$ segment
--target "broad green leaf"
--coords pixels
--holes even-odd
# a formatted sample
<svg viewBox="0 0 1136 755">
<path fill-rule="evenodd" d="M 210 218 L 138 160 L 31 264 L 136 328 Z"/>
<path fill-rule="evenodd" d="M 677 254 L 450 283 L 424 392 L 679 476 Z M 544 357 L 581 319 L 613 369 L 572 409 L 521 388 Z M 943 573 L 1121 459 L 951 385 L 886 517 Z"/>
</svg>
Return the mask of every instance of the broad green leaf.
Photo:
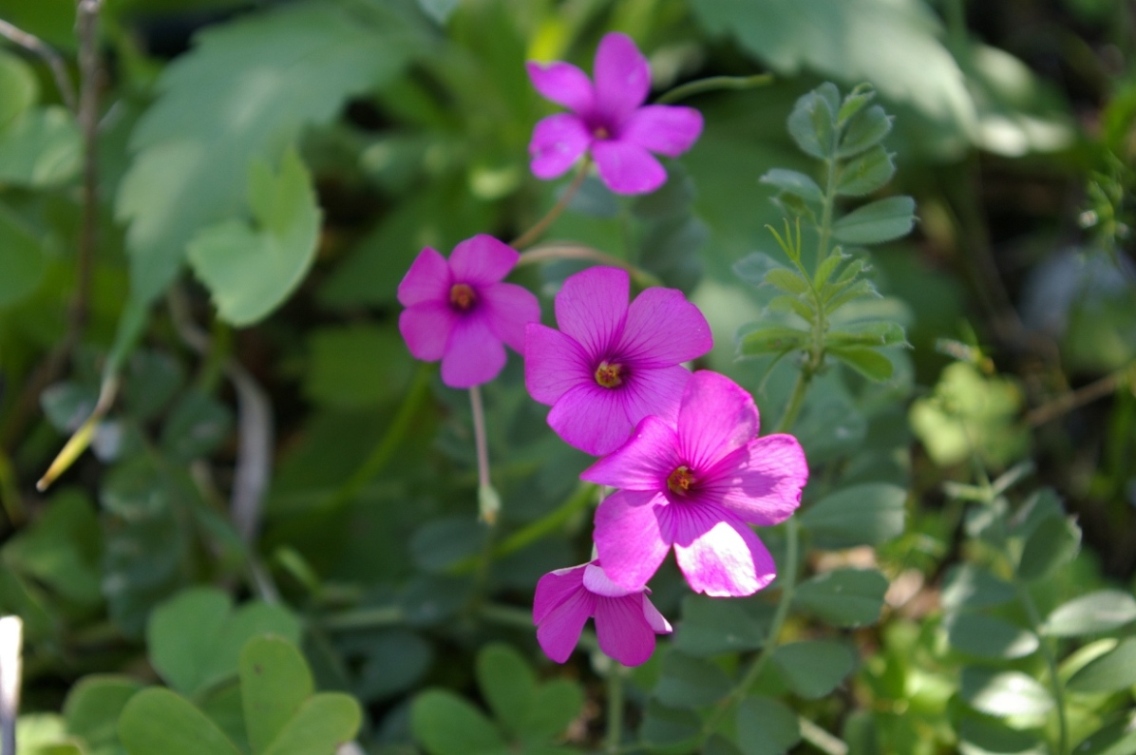
<svg viewBox="0 0 1136 755">
<path fill-rule="evenodd" d="M 375 7 L 364 15 L 335 4 L 303 3 L 245 16 L 230 23 L 208 27 L 196 37 L 194 49 L 166 68 L 159 83 L 160 96 L 138 123 L 130 145 L 137 155 L 122 181 L 117 198 L 117 216 L 128 225 L 127 243 L 131 258 L 132 299 L 152 302 L 177 275 L 189 241 L 204 228 L 233 217 L 249 194 L 250 164 L 255 160 L 277 162 L 305 125 L 327 122 L 338 114 L 346 98 L 391 79 L 406 63 L 417 42 L 417 33 L 395 14 Z M 226 241 L 240 235 L 235 226 L 230 226 Z"/>
<path fill-rule="evenodd" d="M 321 218 L 310 176 L 297 154 L 290 149 L 284 156 L 279 172 L 275 175 L 262 161 L 253 162 L 249 185 L 249 203 L 256 227 L 234 218 L 203 229 L 190 239 L 187 251 L 195 273 L 210 290 L 220 317 L 237 326 L 249 325 L 262 319 L 282 303 L 300 283 L 314 259 Z"/>
<path fill-rule="evenodd" d="M 839 241 L 851 244 L 875 244 L 896 239 L 908 235 L 914 224 L 915 201 L 909 196 L 897 196 L 882 199 L 860 207 L 837 220 L 833 225 L 833 237 Z"/>
<path fill-rule="evenodd" d="M 712 657 L 726 652 L 752 650 L 761 647 L 764 642 L 768 624 L 772 617 L 772 609 L 756 601 L 721 600 L 700 595 L 688 595 L 682 602 L 682 621 L 678 623 L 674 641 L 675 646 L 688 655 L 700 657 Z"/>
<path fill-rule="evenodd" d="M 410 549 L 416 565 L 424 571 L 434 573 L 443 572 L 456 563 L 479 553 L 488 534 L 488 528 L 470 516 L 453 516 L 431 521 L 414 533 L 410 543 Z"/>
<path fill-rule="evenodd" d="M 201 755 L 206 752 L 212 755 L 241 755 L 239 750 L 208 717 L 186 700 L 170 690 L 158 688 L 150 688 L 137 693 L 127 703 L 118 721 L 119 739 L 130 755 Z"/>
<path fill-rule="evenodd" d="M 1033 633 L 998 619 L 980 614 L 964 613 L 951 619 L 947 625 L 948 641 L 952 647 L 964 653 L 984 658 L 999 659 L 1011 659 L 1031 655 L 1039 646 L 1038 636 Z"/>
<path fill-rule="evenodd" d="M 699 707 L 714 704 L 730 692 L 731 683 L 729 678 L 719 667 L 708 661 L 686 655 L 676 650 L 672 650 L 663 658 L 661 677 L 654 690 L 654 696 L 665 705 L 672 708 Z"/>
<path fill-rule="evenodd" d="M 834 328 L 825 334 L 825 341 L 829 346 L 836 347 L 847 345 L 868 345 L 877 347 L 899 345 L 906 345 L 906 335 L 904 329 L 899 323 L 892 321 L 873 321 L 875 322 L 858 323 L 845 329 Z"/>
<path fill-rule="evenodd" d="M 522 656 L 510 646 L 502 643 L 495 643 L 484 648 L 477 654 L 476 665 L 478 684 L 496 718 L 515 734 L 521 731 L 533 698 L 536 681 L 534 673 Z"/>
<path fill-rule="evenodd" d="M 338 645 L 346 655 L 363 657 L 354 689 L 355 695 L 365 702 L 388 698 L 413 688 L 430 668 L 433 660 L 433 645 L 418 634 L 403 628 L 383 628 L 370 631 L 356 632 L 339 640 Z"/>
<path fill-rule="evenodd" d="M 251 638 L 243 647 L 239 660 L 242 706 L 250 745 L 255 753 L 261 753 L 276 739 L 314 690 L 312 677 L 304 658 L 292 644 L 280 637 L 265 635 Z"/>
<path fill-rule="evenodd" d="M 681 752 L 690 752 L 701 733 L 701 720 L 695 712 L 685 709 L 670 708 L 655 700 L 651 700 L 648 704 L 640 731 L 640 736 L 643 742 L 650 747 L 664 749 L 674 748 Z"/>
<path fill-rule="evenodd" d="M 63 706 L 63 710 L 68 732 L 81 738 L 95 752 L 117 746 L 119 742 L 116 725 L 122 711 L 130 699 L 144 687 L 141 683 L 130 677 L 114 675 L 91 675 L 81 678 L 69 691 Z"/>
<path fill-rule="evenodd" d="M 67 735 L 62 718 L 56 714 L 46 713 L 21 714 L 15 722 L 15 740 L 18 744 L 18 748 L 14 755 L 86 755 L 86 753 L 75 740 Z"/>
<path fill-rule="evenodd" d="M 811 333 L 786 326 L 770 326 L 744 333 L 739 339 L 739 356 L 756 356 L 769 353 L 778 353 L 804 347 L 811 340 Z"/>
<path fill-rule="evenodd" d="M 739 748 L 745 755 L 780 755 L 788 751 L 800 741 L 800 733 L 797 717 L 793 710 L 778 700 L 760 696 L 751 696 L 740 703 L 736 714 L 737 740 Z"/>
<path fill-rule="evenodd" d="M 100 604 L 99 560 L 102 550 L 94 504 L 78 490 L 62 490 L 55 495 L 41 517 L 20 531 L 6 542 L 2 551 L 4 567 L 33 578 L 61 598 L 89 608 Z"/>
<path fill-rule="evenodd" d="M 1047 713 L 1053 708 L 1053 701 L 1045 687 L 1032 677 L 1018 671 L 1001 671 L 977 667 L 965 667 L 962 672 L 960 687 L 960 696 L 978 711 L 997 717 L 1022 716 L 1036 717 Z"/>
<path fill-rule="evenodd" d="M 578 718 L 585 703 L 584 692 L 580 685 L 574 681 L 564 678 L 548 680 L 537 686 L 535 695 L 529 703 L 526 717 L 520 730 L 522 738 L 529 740 L 551 740 L 560 737 L 573 721 Z"/>
<path fill-rule="evenodd" d="M 5 204 L 0 203 L 0 309 L 16 304 L 34 292 L 42 280 L 46 270 L 46 259 L 41 241 L 20 216 Z"/>
<path fill-rule="evenodd" d="M 0 129 L 29 108 L 38 100 L 39 92 L 38 82 L 30 66 L 18 57 L 6 51 L 0 51 Z"/>
<path fill-rule="evenodd" d="M 898 486 L 882 483 L 865 483 L 840 490 L 823 498 L 800 515 L 801 522 L 818 548 L 839 549 L 863 545 L 878 545 L 896 537 L 904 531 L 906 491 Z"/>
<path fill-rule="evenodd" d="M 1044 634 L 1057 637 L 1071 637 L 1089 635 L 1112 631 L 1136 620 L 1136 601 L 1130 593 L 1114 590 L 1101 590 L 1078 597 L 1059 606 L 1048 615 L 1042 628 Z"/>
<path fill-rule="evenodd" d="M 835 626 L 846 628 L 853 628 L 873 624 L 878 620 L 888 586 L 888 579 L 875 569 L 840 569 L 817 575 L 799 585 L 793 596 L 794 604 Z"/>
<path fill-rule="evenodd" d="M 889 182 L 895 173 L 895 165 L 890 154 L 881 146 L 877 146 L 860 155 L 841 167 L 835 190 L 840 195 L 857 197 L 864 196 L 881 188 Z"/>
<path fill-rule="evenodd" d="M 1136 637 L 1128 637 L 1112 650 L 1090 662 L 1074 674 L 1067 682 L 1067 689 L 1075 692 L 1090 693 L 1111 693 L 1136 685 Z"/>
<path fill-rule="evenodd" d="M 308 338 L 309 355 L 303 385 L 305 395 L 319 405 L 347 408 L 356 408 L 372 406 L 399 396 L 412 378 L 413 363 L 397 330 L 369 325 L 352 326 L 310 330 Z"/>
<path fill-rule="evenodd" d="M 854 156 L 877 145 L 890 132 L 892 125 L 892 120 L 880 105 L 874 105 L 857 113 L 855 118 L 848 123 L 843 132 L 837 152 L 838 158 L 846 158 Z"/>
<path fill-rule="evenodd" d="M 833 357 L 843 362 L 868 379 L 879 382 L 886 381 L 892 377 L 894 370 L 893 364 L 888 358 L 872 348 L 850 347 L 834 347 L 828 350 Z"/>
<path fill-rule="evenodd" d="M 834 112 L 827 100 L 817 90 L 803 95 L 797 102 L 788 119 L 788 131 L 799 147 L 808 155 L 821 159 L 828 159 L 834 155 L 835 143 Z"/>
<path fill-rule="evenodd" d="M 1136 713 L 1127 711 L 1087 737 L 1074 747 L 1072 751 L 1078 755 L 1136 755 Z"/>
<path fill-rule="evenodd" d="M 319 693 L 304 702 L 270 745 L 262 751 L 261 755 L 313 755 L 317 753 L 333 755 L 340 746 L 354 739 L 362 723 L 362 712 L 356 700 L 345 693 Z"/>
<path fill-rule="evenodd" d="M 945 611 L 951 612 L 988 607 L 1005 604 L 1017 596 L 1013 585 L 995 576 L 985 569 L 971 564 L 965 564 L 952 567 L 945 580 L 941 596 L 941 603 Z"/>
<path fill-rule="evenodd" d="M 32 187 L 48 187 L 64 183 L 77 175 L 81 162 L 81 140 L 78 127 L 72 114 L 63 107 L 54 105 L 27 110 L 15 118 L 0 130 L 0 183 Z"/>
<path fill-rule="evenodd" d="M 771 659 L 791 689 L 803 698 L 818 699 L 833 691 L 853 669 L 856 659 L 854 651 L 841 642 L 826 640 L 792 642 L 776 648 Z"/>
<path fill-rule="evenodd" d="M 760 179 L 760 183 L 772 186 L 780 192 L 790 194 L 808 202 L 820 204 L 823 200 L 823 191 L 811 177 L 800 172 L 786 169 L 774 168 L 765 173 Z"/>
<path fill-rule="evenodd" d="M 505 743 L 495 727 L 483 714 L 464 699 L 451 692 L 443 690 L 427 690 L 416 697 L 411 708 L 411 729 L 417 741 L 432 755 L 497 755 L 507 752 Z"/>
<path fill-rule="evenodd" d="M 131 354 L 126 366 L 122 390 L 122 396 L 132 417 L 141 420 L 148 420 L 156 417 L 164 410 L 180 389 L 185 380 L 185 372 L 180 362 L 169 353 L 143 349 Z"/>
<path fill-rule="evenodd" d="M 996 720 L 970 715 L 963 719 L 958 728 L 960 741 L 959 748 L 961 755 L 1047 755 L 1050 751 L 1039 733 L 1009 727 Z"/>
<path fill-rule="evenodd" d="M 1043 579 L 1073 559 L 1080 550 L 1081 530 L 1072 519 L 1061 517 L 1048 517 L 1031 532 L 1024 545 L 1017 571 L 1020 578 L 1029 581 Z"/>
<path fill-rule="evenodd" d="M 210 454 L 224 441 L 232 427 L 232 416 L 227 407 L 201 391 L 192 389 L 181 396 L 171 408 L 162 428 L 161 439 L 162 450 L 174 461 L 187 463 Z"/>
</svg>

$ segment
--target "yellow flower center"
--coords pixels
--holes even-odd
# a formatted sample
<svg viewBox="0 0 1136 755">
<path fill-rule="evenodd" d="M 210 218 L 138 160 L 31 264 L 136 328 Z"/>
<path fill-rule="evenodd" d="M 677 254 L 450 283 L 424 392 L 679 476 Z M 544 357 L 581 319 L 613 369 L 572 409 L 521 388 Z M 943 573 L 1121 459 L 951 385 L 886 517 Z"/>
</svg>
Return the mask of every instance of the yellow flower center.
<svg viewBox="0 0 1136 755">
<path fill-rule="evenodd" d="M 452 286 L 450 293 L 450 302 L 452 307 L 461 311 L 468 311 L 476 301 L 476 295 L 473 289 L 468 284 L 462 283 L 457 283 Z"/>
<path fill-rule="evenodd" d="M 689 468 L 684 465 L 679 465 L 669 476 L 667 480 L 667 487 L 673 493 L 683 496 L 687 495 L 695 480 L 693 474 Z"/>
<path fill-rule="evenodd" d="M 623 367 L 619 364 L 611 364 L 605 360 L 600 363 L 595 372 L 594 376 L 597 384 L 609 389 L 615 388 L 621 385 L 623 381 Z"/>
</svg>

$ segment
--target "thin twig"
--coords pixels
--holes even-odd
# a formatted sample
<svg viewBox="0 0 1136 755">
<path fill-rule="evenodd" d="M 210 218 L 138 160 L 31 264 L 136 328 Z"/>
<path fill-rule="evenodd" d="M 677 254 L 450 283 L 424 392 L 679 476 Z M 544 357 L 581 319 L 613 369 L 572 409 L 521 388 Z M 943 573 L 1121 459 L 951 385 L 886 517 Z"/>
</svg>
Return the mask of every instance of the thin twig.
<svg viewBox="0 0 1136 755">
<path fill-rule="evenodd" d="M 529 229 L 511 242 L 510 246 L 516 249 L 521 249 L 535 242 L 562 213 L 567 207 L 581 186 L 586 176 L 590 163 L 589 158 L 585 157 L 581 162 L 572 181 L 566 188 L 555 205 L 539 220 Z"/>
<path fill-rule="evenodd" d="M 97 149 L 99 114 L 99 93 L 101 85 L 101 68 L 98 47 L 98 14 L 102 4 L 101 0 L 80 0 L 77 11 L 80 83 L 78 119 L 83 141 L 82 222 L 77 252 L 75 292 L 71 307 L 67 340 L 73 348 L 79 341 L 87 320 L 93 271 L 98 242 L 98 178 Z"/>
<path fill-rule="evenodd" d="M 638 285 L 645 287 L 663 285 L 662 281 L 652 274 L 635 266 L 627 261 L 585 245 L 568 243 L 551 243 L 523 252 L 516 266 L 556 260 L 575 260 L 596 262 L 600 264 L 621 267 L 629 272 Z"/>
<path fill-rule="evenodd" d="M 1129 371 L 1136 371 L 1132 366 L 1110 374 L 1094 382 L 1060 396 L 1055 400 L 1033 409 L 1026 414 L 1025 421 L 1030 427 L 1038 427 L 1062 416 L 1067 413 L 1113 393 L 1127 376 Z"/>
<path fill-rule="evenodd" d="M 7 21 L 0 19 L 0 35 L 43 59 L 51 71 L 62 100 L 68 109 L 74 113 L 78 109 L 74 88 L 64 60 L 56 51 L 37 37 L 13 25 Z"/>
</svg>

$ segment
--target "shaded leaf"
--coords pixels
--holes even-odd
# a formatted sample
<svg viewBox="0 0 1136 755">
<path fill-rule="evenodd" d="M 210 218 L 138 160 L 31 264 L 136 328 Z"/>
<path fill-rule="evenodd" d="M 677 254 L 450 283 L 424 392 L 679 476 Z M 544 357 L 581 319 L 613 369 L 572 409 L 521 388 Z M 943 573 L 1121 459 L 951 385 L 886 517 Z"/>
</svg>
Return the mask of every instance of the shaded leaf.
<svg viewBox="0 0 1136 755">
<path fill-rule="evenodd" d="M 985 569 L 971 564 L 964 564 L 952 567 L 945 580 L 941 598 L 942 605 L 945 610 L 951 612 L 967 609 L 976 609 L 1000 605 L 1014 599 L 1016 595 L 1013 585 L 995 576 Z"/>
<path fill-rule="evenodd" d="M 897 537 L 903 530 L 906 512 L 905 505 L 907 494 L 903 488 L 885 483 L 865 483 L 840 490 L 823 498 L 800 515 L 800 521 L 809 533 L 817 547 L 833 549 L 846 548 L 862 545 L 877 545 Z"/>
<path fill-rule="evenodd" d="M 1023 657 L 1032 654 L 1039 646 L 1038 637 L 1030 631 L 1017 627 L 1002 620 L 980 614 L 972 614 L 966 613 L 953 618 L 948 625 L 948 640 L 952 647 L 959 651 L 980 657 L 1008 659 Z"/>
<path fill-rule="evenodd" d="M 688 655 L 700 657 L 709 657 L 731 651 L 758 649 L 764 642 L 768 624 L 772 617 L 772 609 L 754 601 L 721 600 L 700 595 L 688 595 L 682 602 L 682 620 L 678 625 L 674 639 L 675 646 Z"/>
<path fill-rule="evenodd" d="M 1091 661 L 1072 676 L 1068 681 L 1066 686 L 1070 691 L 1086 693 L 1111 693 L 1136 685 L 1136 638 L 1129 637 L 1107 653 Z"/>
<path fill-rule="evenodd" d="M 661 677 L 654 690 L 654 696 L 666 706 L 676 708 L 699 707 L 712 704 L 720 700 L 730 691 L 731 681 L 719 667 L 708 661 L 686 655 L 676 650 L 672 650 L 663 658 Z"/>
<path fill-rule="evenodd" d="M 832 233 L 835 239 L 849 244 L 874 244 L 892 240 L 906 235 L 912 229 L 915 219 L 914 215 L 915 205 L 914 200 L 908 196 L 898 196 L 882 199 L 860 207 L 837 220 L 833 225 Z"/>
<path fill-rule="evenodd" d="M 765 173 L 760 179 L 760 183 L 772 186 L 780 192 L 790 194 L 808 202 L 819 203 L 823 202 L 823 191 L 811 177 L 799 172 L 786 169 L 774 168 Z"/>
<path fill-rule="evenodd" d="M 740 702 L 736 715 L 737 737 L 739 748 L 745 755 L 780 755 L 786 752 L 800 741 L 800 732 L 796 714 L 785 704 L 775 699 L 759 696 L 751 696 Z"/>
<path fill-rule="evenodd" d="M 127 703 L 118 722 L 119 739 L 130 755 L 153 755 L 158 752 L 167 755 L 240 755 L 240 751 L 208 717 L 186 700 L 170 690 L 158 688 L 150 688 L 137 693 Z"/>
<path fill-rule="evenodd" d="M 774 649 L 772 660 L 791 689 L 800 696 L 810 699 L 817 699 L 830 693 L 854 668 L 856 655 L 846 644 L 828 640 L 794 642 Z"/>
<path fill-rule="evenodd" d="M 886 357 L 873 349 L 854 347 L 835 347 L 828 350 L 832 356 L 851 367 L 857 372 L 869 379 L 880 382 L 890 379 L 894 371 L 893 363 Z"/>
<path fill-rule="evenodd" d="M 876 569 L 840 569 L 817 575 L 799 585 L 793 595 L 794 604 L 835 626 L 851 628 L 872 624 L 878 620 L 888 586 L 888 579 Z"/>
<path fill-rule="evenodd" d="M 1073 559 L 1080 550 L 1081 532 L 1079 527 L 1070 519 L 1062 517 L 1049 517 L 1040 523 L 1030 534 L 1025 543 L 1017 569 L 1019 577 L 1029 582 L 1044 578 Z"/>
<path fill-rule="evenodd" d="M 864 196 L 885 186 L 892 178 L 895 172 L 895 165 L 890 154 L 881 146 L 877 146 L 853 159 L 841 168 L 835 191 L 840 195 L 857 197 Z"/>
<path fill-rule="evenodd" d="M 16 304 L 34 292 L 42 281 L 46 268 L 45 252 L 40 240 L 22 218 L 5 204 L 0 203 L 0 308 Z M 4 68 L 0 65 L 0 74 Z"/>
<path fill-rule="evenodd" d="M 432 755 L 473 755 L 505 752 L 505 744 L 496 728 L 483 714 L 462 698 L 446 690 L 427 690 L 416 697 L 411 708 L 411 728 L 416 740 Z"/>
<path fill-rule="evenodd" d="M 786 326 L 771 326 L 744 333 L 739 339 L 739 356 L 756 356 L 769 353 L 778 353 L 804 347 L 811 340 L 811 333 Z"/>
</svg>

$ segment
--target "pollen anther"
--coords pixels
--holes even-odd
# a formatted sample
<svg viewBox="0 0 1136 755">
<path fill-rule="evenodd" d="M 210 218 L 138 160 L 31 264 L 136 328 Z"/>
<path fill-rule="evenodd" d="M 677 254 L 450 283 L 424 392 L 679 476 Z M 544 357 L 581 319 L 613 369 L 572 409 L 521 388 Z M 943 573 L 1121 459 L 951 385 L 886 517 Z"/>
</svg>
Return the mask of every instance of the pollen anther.
<svg viewBox="0 0 1136 755">
<path fill-rule="evenodd" d="M 472 287 L 464 283 L 457 283 L 452 286 L 450 293 L 450 302 L 452 307 L 461 311 L 467 311 L 473 306 L 476 301 L 477 297 Z"/>
<path fill-rule="evenodd" d="M 680 465 L 667 477 L 667 487 L 673 493 L 684 496 L 688 494 L 690 489 L 695 482 L 693 472 L 685 465 Z"/>
<path fill-rule="evenodd" d="M 623 366 L 619 364 L 612 364 L 605 360 L 597 366 L 594 376 L 596 383 L 606 388 L 614 388 L 620 386 L 623 382 Z"/>
</svg>

